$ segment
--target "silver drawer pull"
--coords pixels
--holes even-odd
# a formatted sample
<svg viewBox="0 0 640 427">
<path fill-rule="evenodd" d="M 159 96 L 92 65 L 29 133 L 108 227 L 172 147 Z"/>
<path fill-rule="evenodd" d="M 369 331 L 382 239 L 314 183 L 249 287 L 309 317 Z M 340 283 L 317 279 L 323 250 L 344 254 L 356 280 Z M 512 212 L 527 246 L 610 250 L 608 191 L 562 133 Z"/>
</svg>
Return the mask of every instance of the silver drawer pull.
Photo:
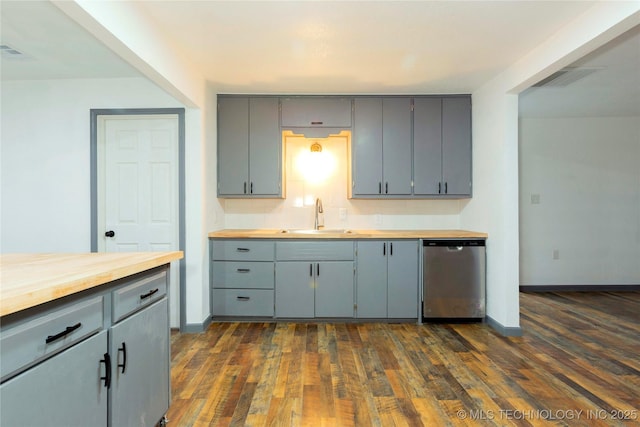
<svg viewBox="0 0 640 427">
<path fill-rule="evenodd" d="M 242 301 L 249 301 L 250 299 L 250 297 L 244 296 L 237 296 L 237 300 Z"/>
<path fill-rule="evenodd" d="M 239 268 L 238 267 L 237 272 L 242 273 L 249 273 L 251 270 L 247 268 Z"/>
<path fill-rule="evenodd" d="M 248 248 L 237 248 L 236 251 L 239 252 L 248 252 L 251 250 Z"/>
</svg>

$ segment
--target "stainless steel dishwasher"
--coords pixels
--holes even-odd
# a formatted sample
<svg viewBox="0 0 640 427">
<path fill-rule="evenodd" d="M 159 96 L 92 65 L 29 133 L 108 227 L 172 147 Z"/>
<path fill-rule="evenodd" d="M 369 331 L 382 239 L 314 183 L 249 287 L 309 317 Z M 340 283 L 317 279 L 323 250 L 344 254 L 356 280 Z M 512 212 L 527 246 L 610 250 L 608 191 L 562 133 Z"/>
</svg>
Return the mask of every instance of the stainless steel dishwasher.
<svg viewBox="0 0 640 427">
<path fill-rule="evenodd" d="M 485 316 L 485 240 L 423 240 L 423 320 L 451 319 L 462 320 L 482 320 Z"/>
</svg>

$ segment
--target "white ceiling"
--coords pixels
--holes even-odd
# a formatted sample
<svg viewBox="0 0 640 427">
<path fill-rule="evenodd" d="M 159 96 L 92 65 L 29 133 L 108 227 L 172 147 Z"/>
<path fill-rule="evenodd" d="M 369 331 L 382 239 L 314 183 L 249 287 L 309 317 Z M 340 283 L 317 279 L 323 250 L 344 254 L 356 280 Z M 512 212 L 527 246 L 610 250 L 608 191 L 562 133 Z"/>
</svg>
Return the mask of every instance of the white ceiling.
<svg viewBox="0 0 640 427">
<path fill-rule="evenodd" d="M 104 78 L 140 76 L 141 75 L 48 1 L 10 1 L 0 0 L 0 44 L 9 46 L 23 53 L 24 55 L 11 57 L 3 53 L 0 59 L 1 80 L 50 79 L 86 78 Z"/>
<path fill-rule="evenodd" d="M 470 93 L 523 56 L 594 4 L 589 1 L 222 1 L 139 1 L 135 3 L 201 71 L 217 91 L 223 93 Z M 2 1 L 0 5 L 1 23 L 1 42 L 23 52 L 24 59 L 7 59 L 3 54 L 1 65 L 2 80 L 68 78 L 103 78 L 141 76 L 136 71 L 47 1 Z M 544 96 L 531 92 L 531 105 L 542 103 Z M 636 61 L 624 69 L 639 71 Z M 597 73 L 584 79 L 590 79 L 607 73 Z"/>
<path fill-rule="evenodd" d="M 565 86 L 532 87 L 521 94 L 519 103 L 520 115 L 524 117 L 574 117 L 597 116 L 640 116 L 640 26 L 637 26 L 605 45 L 569 66 L 577 70 L 590 69 L 594 72 Z"/>
</svg>

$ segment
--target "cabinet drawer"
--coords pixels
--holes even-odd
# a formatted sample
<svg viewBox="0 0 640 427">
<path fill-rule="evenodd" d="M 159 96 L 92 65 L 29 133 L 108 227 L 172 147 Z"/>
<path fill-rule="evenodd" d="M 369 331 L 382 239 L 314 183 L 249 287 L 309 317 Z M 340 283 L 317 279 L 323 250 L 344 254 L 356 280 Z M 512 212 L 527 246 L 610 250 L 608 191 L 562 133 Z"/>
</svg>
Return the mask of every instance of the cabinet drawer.
<svg viewBox="0 0 640 427">
<path fill-rule="evenodd" d="M 354 245 L 353 241 L 327 241 L 323 242 L 317 241 L 296 241 L 294 242 L 288 241 L 286 242 L 276 242 L 276 252 L 278 261 L 290 261 L 303 260 L 312 261 L 335 260 L 354 260 Z"/>
<path fill-rule="evenodd" d="M 2 380 L 22 369 L 51 356 L 93 334 L 103 328 L 103 295 L 91 299 L 58 309 L 50 313 L 7 330 L 3 330 L 0 340 L 0 369 Z"/>
<path fill-rule="evenodd" d="M 117 322 L 134 312 L 164 297 L 167 292 L 167 274 L 165 270 L 147 277 L 137 280 L 131 284 L 122 288 L 113 291 L 113 323 Z"/>
<path fill-rule="evenodd" d="M 273 289 L 274 285 L 274 262 L 248 262 L 226 261 L 213 261 L 212 283 L 214 288 L 234 288 L 257 289 Z"/>
<path fill-rule="evenodd" d="M 273 317 L 274 311 L 274 290 L 238 289 L 213 289 L 213 312 L 214 316 L 250 316 Z"/>
<path fill-rule="evenodd" d="M 281 99 L 281 106 L 282 112 L 281 119 L 282 127 L 334 127 L 351 128 L 351 99 L 347 98 L 326 98 L 306 97 L 304 98 L 287 98 Z"/>
<path fill-rule="evenodd" d="M 212 260 L 245 261 L 273 261 L 274 257 L 274 243 L 270 241 L 228 240 L 215 240 L 213 243 L 213 249 Z"/>
</svg>

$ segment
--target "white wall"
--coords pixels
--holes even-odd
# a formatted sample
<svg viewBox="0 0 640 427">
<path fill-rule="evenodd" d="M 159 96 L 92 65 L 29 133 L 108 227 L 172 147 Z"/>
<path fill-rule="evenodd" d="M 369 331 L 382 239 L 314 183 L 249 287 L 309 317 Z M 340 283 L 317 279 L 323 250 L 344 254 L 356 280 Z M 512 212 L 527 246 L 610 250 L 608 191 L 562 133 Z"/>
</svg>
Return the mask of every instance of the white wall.
<svg viewBox="0 0 640 427">
<path fill-rule="evenodd" d="M 461 213 L 461 228 L 482 230 L 488 232 L 487 253 L 487 315 L 504 329 L 519 328 L 519 255 L 518 192 L 518 108 L 517 93 L 611 40 L 636 25 L 640 22 L 640 5 L 633 2 L 600 2 L 594 6 L 504 71 L 472 94 L 473 108 L 473 161 L 474 197 Z"/>
<path fill-rule="evenodd" d="M 1 184 L 1 225 L 0 252 L 81 252 L 90 250 L 90 108 L 141 108 L 184 107 L 145 79 L 131 78 L 126 79 L 49 80 L 45 81 L 6 81 L 2 83 L 1 150 L 2 157 Z"/>
<path fill-rule="evenodd" d="M 90 109 L 127 108 L 183 108 L 184 106 L 146 79 L 140 78 L 121 79 L 52 80 L 42 81 L 5 81 L 2 85 L 1 146 L 0 252 L 89 252 L 90 246 Z M 207 249 L 205 209 L 211 193 L 207 190 L 204 169 L 211 163 L 205 141 L 216 141 L 204 123 L 209 117 L 210 108 L 186 110 L 185 172 L 186 188 L 186 244 L 185 259 L 187 278 L 187 323 L 201 323 L 209 316 Z"/>
<path fill-rule="evenodd" d="M 520 285 L 603 285 L 640 284 L 640 153 L 640 117 L 590 117 L 586 118 L 525 118 L 520 120 Z M 539 204 L 532 203 L 532 196 L 539 196 Z M 558 250 L 559 259 L 553 259 L 553 250 Z"/>
</svg>

